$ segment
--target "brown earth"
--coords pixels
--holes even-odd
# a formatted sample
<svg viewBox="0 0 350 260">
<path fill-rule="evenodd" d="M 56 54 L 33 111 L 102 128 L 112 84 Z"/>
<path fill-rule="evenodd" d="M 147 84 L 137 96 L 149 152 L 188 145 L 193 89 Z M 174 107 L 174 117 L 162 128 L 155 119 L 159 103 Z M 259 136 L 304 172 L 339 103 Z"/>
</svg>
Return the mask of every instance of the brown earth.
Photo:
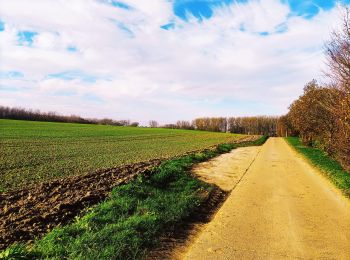
<svg viewBox="0 0 350 260">
<path fill-rule="evenodd" d="M 233 179 L 231 180 L 237 184 L 223 205 L 210 223 L 202 226 L 201 231 L 196 233 L 195 237 L 187 248 L 174 253 L 173 258 L 196 260 L 194 259 L 220 259 L 350 259 L 350 203 L 320 172 L 312 167 L 281 138 L 270 138 L 264 145 L 254 161 L 239 182 Z"/>
<path fill-rule="evenodd" d="M 113 187 L 131 180 L 135 175 L 143 173 L 160 164 L 161 160 L 153 160 L 153 161 L 138 163 L 94 172 L 86 175 L 82 175 L 43 183 L 30 188 L 7 192 L 0 193 L 0 249 L 3 249 L 14 242 L 29 242 L 33 241 L 35 237 L 42 235 L 56 226 L 65 224 L 81 213 L 83 209 L 100 201 L 106 197 Z"/>
<path fill-rule="evenodd" d="M 101 201 L 106 198 L 113 187 L 127 182 L 134 178 L 136 175 L 150 172 L 150 169 L 158 165 L 163 161 L 170 158 L 162 158 L 108 169 L 100 170 L 86 174 L 47 182 L 31 186 L 23 189 L 0 193 L 0 250 L 5 248 L 15 242 L 21 242 L 30 243 L 37 237 L 41 236 L 56 226 L 66 224 L 73 220 L 78 215 L 82 214 L 85 209 Z M 253 141 L 259 138 L 259 136 L 249 136 L 235 141 L 237 143 Z M 213 149 L 217 146 L 209 148 L 207 149 Z M 188 153 L 192 153 L 197 151 L 193 151 Z"/>
</svg>

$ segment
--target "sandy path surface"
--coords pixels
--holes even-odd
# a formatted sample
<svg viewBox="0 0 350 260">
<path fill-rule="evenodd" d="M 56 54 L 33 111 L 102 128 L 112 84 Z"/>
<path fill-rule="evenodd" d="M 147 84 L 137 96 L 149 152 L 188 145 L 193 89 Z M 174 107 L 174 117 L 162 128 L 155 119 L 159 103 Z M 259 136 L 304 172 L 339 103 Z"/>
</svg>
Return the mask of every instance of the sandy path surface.
<svg viewBox="0 0 350 260">
<path fill-rule="evenodd" d="M 254 161 L 257 155 L 260 151 L 262 147 L 256 146 L 246 147 L 235 149 L 228 153 L 224 154 L 209 161 L 198 164 L 193 170 L 193 173 L 197 175 L 199 179 L 200 179 L 208 183 L 212 183 L 217 185 L 223 190 L 227 191 L 231 191 L 237 184 L 242 178 L 249 168 Z"/>
<path fill-rule="evenodd" d="M 225 184 L 225 188 L 234 187 L 229 197 L 210 223 L 204 226 L 194 241 L 179 258 L 188 259 L 317 259 L 350 259 L 350 204 L 318 171 L 313 168 L 281 138 L 270 138 L 261 149 L 245 174 L 235 187 L 236 181 L 233 177 L 231 185 Z M 231 181 L 226 178 L 224 182 Z M 208 175 L 208 171 L 203 175 Z"/>
</svg>

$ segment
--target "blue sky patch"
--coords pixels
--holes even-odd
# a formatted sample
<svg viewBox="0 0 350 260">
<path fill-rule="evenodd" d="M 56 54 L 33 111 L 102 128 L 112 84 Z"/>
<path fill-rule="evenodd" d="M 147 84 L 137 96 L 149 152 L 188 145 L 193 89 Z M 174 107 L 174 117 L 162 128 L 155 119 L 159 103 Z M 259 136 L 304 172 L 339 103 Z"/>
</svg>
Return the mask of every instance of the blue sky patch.
<svg viewBox="0 0 350 260">
<path fill-rule="evenodd" d="M 68 46 L 67 49 L 68 52 L 77 52 L 78 51 L 77 47 L 73 46 Z"/>
<path fill-rule="evenodd" d="M 282 23 L 275 27 L 275 32 L 278 33 L 283 33 L 287 31 L 288 31 L 288 27 L 286 23 Z"/>
<path fill-rule="evenodd" d="M 246 30 L 244 23 L 241 23 L 239 26 L 239 31 L 243 32 L 247 31 Z"/>
<path fill-rule="evenodd" d="M 98 77 L 95 76 L 78 70 L 74 71 L 67 71 L 56 73 L 50 74 L 45 77 L 46 78 L 55 78 L 62 79 L 68 81 L 75 80 L 79 80 L 88 83 L 94 83 L 97 81 Z"/>
<path fill-rule="evenodd" d="M 21 45 L 26 45 L 31 46 L 33 42 L 34 37 L 37 35 L 38 35 L 38 33 L 33 31 L 19 31 L 17 35 L 18 37 L 18 43 Z"/>
<path fill-rule="evenodd" d="M 112 0 L 111 2 L 111 6 L 112 4 L 115 8 L 116 7 L 124 9 L 128 9 L 127 10 L 131 8 L 126 4 L 122 2 L 118 1 L 114 1 Z"/>
<path fill-rule="evenodd" d="M 5 79 L 16 79 L 23 78 L 24 76 L 24 74 L 22 72 L 18 71 L 11 71 L 3 72 L 5 71 L 0 71 L 0 78 Z"/>
<path fill-rule="evenodd" d="M 259 35 L 264 36 L 268 36 L 269 34 L 269 32 L 263 31 L 265 32 L 260 32 Z"/>
<path fill-rule="evenodd" d="M 125 3 L 121 1 L 111 0 L 97 0 L 97 1 L 102 3 L 111 5 L 111 6 L 127 10 L 130 10 L 131 8 L 130 6 Z"/>
<path fill-rule="evenodd" d="M 170 23 L 163 25 L 159 28 L 165 29 L 163 30 L 167 30 L 174 29 L 175 28 L 175 24 L 173 23 Z"/>
<path fill-rule="evenodd" d="M 117 22 L 117 25 L 119 29 L 126 33 L 129 37 L 133 37 L 134 35 L 134 33 L 124 24 L 120 22 Z"/>
<path fill-rule="evenodd" d="M 236 3 L 244 3 L 248 1 L 249 0 L 175 0 L 173 7 L 173 8 L 175 15 L 186 21 L 188 20 L 188 14 L 192 15 L 198 19 L 200 22 L 204 19 L 209 19 L 213 14 L 213 9 L 222 6 L 231 4 L 235 2 Z"/>
<path fill-rule="evenodd" d="M 291 9 L 293 15 L 302 16 L 306 18 L 311 18 L 318 14 L 320 10 L 320 9 L 325 10 L 329 10 L 335 7 L 337 1 L 333 0 L 309 0 L 305 1 L 297 0 L 282 0 L 283 3 L 288 3 Z M 338 2 L 346 4 L 350 3 L 350 0 L 341 0 Z"/>
<path fill-rule="evenodd" d="M 194 0 L 178 0 L 174 2 L 174 5 L 173 9 L 175 14 L 179 17 L 184 20 L 188 20 L 188 14 L 192 15 L 198 19 L 199 21 L 210 18 L 213 14 L 213 9 L 215 6 L 219 6 L 224 4 L 228 4 L 232 3 L 232 0 L 216 0 L 212 1 L 208 0 L 200 0 L 202 1 Z"/>
<path fill-rule="evenodd" d="M 5 23 L 4 22 L 0 20 L 0 32 L 5 30 Z"/>
<path fill-rule="evenodd" d="M 200 21 L 204 19 L 209 19 L 213 14 L 214 8 L 235 3 L 245 3 L 250 0 L 175 0 L 173 7 L 174 14 L 187 22 L 189 14 L 195 17 Z M 335 7 L 336 3 L 336 0 L 281 0 L 281 3 L 288 4 L 291 9 L 291 15 L 298 16 L 302 16 L 309 19 L 318 14 L 320 9 L 325 10 L 329 10 Z M 349 4 L 350 0 L 340 0 L 339 3 Z"/>
<path fill-rule="evenodd" d="M 188 13 L 189 14 L 190 14 L 197 18 L 201 21 L 203 18 L 207 18 L 207 19 L 211 17 L 213 13 L 212 8 L 209 3 L 208 3 L 204 1 L 187 1 L 189 2 L 179 4 L 175 4 L 174 9 L 174 13 L 179 17 L 185 20 L 187 20 Z"/>
</svg>

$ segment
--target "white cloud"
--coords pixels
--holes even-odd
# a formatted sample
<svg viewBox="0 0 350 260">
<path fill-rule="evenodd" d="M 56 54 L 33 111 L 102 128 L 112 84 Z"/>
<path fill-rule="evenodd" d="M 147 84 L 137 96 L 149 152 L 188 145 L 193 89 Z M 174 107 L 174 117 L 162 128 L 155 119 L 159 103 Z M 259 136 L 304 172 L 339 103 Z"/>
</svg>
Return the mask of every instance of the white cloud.
<svg viewBox="0 0 350 260">
<path fill-rule="evenodd" d="M 0 79 L 0 85 L 6 85 L 6 90 L 1 90 L 0 103 L 4 105 L 23 106 L 67 113 L 77 113 L 87 116 L 109 116 L 115 118 L 128 118 L 145 122 L 152 118 L 164 122 L 171 122 L 177 119 L 188 119 L 204 115 L 283 114 L 293 99 L 299 95 L 304 84 L 313 78 L 320 77 L 323 64 L 323 44 L 337 20 L 337 10 L 321 11 L 314 18 L 290 17 L 289 7 L 277 0 L 263 0 L 218 7 L 211 18 L 200 22 L 193 17 L 186 22 L 174 16 L 171 1 L 162 0 L 143 1 L 135 0 L 122 1 L 131 6 L 130 10 L 114 7 L 101 1 L 85 0 L 59 0 L 55 1 L 41 0 L 30 1 L 20 0 L 0 0 L 0 19 L 6 23 L 6 30 L 0 33 L 1 51 L 0 71 L 22 71 L 26 80 L 10 80 Z M 71 80 L 47 78 L 48 74 L 59 73 L 65 71 L 79 71 L 99 77 L 94 83 L 88 83 L 79 79 Z M 38 32 L 31 47 L 17 45 L 17 33 L 24 30 Z M 159 27 L 172 21 L 176 24 L 174 29 L 164 30 Z M 280 33 L 274 33 L 281 24 L 288 30 Z M 9 91 L 7 87 L 14 86 L 17 90 L 19 85 L 23 87 L 20 91 Z M 76 47 L 77 52 L 68 52 L 67 47 Z M 269 35 L 259 35 L 266 31 Z"/>
</svg>

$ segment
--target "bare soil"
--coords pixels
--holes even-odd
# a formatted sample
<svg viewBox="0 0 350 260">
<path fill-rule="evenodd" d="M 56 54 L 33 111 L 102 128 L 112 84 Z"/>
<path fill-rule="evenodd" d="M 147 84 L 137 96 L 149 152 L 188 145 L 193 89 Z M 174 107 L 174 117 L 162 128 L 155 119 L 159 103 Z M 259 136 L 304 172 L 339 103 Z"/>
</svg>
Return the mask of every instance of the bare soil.
<svg viewBox="0 0 350 260">
<path fill-rule="evenodd" d="M 153 161 L 144 162 L 113 168 L 106 170 L 101 170 L 88 174 L 47 182 L 24 189 L 13 191 L 0 193 L 0 249 L 3 249 L 15 242 L 31 242 L 36 238 L 47 232 L 57 225 L 64 225 L 81 213 L 83 209 L 97 203 L 105 198 L 113 187 L 129 181 L 138 174 L 142 174 L 161 163 L 161 160 L 151 160 Z"/>
</svg>

